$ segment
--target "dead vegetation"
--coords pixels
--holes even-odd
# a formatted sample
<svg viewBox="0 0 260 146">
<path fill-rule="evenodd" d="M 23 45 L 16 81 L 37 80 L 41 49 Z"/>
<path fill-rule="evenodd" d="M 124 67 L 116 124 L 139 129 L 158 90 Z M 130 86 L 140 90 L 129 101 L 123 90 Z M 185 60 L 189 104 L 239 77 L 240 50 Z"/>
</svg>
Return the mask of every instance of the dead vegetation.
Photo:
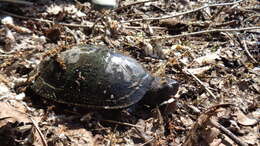
<svg viewBox="0 0 260 146">
<path fill-rule="evenodd" d="M 118 8 L 106 11 L 96 11 L 92 9 L 90 4 L 63 0 L 42 0 L 36 2 L 31 6 L 0 2 L 0 14 L 1 18 L 0 33 L 0 145 L 188 145 L 202 145 L 219 146 L 224 145 L 255 146 L 259 145 L 259 126 L 260 70 L 259 66 L 260 54 L 259 0 L 211 1 L 168 0 L 120 1 Z M 95 111 L 87 111 L 66 106 L 53 104 L 49 101 L 43 101 L 24 93 L 32 81 L 40 61 L 43 57 L 55 54 L 65 49 L 78 44 L 102 44 L 136 58 L 153 74 L 157 76 L 166 76 L 180 81 L 180 88 L 178 94 L 174 96 L 171 102 L 150 111 L 140 111 L 135 115 L 121 115 L 118 119 L 102 118 Z M 138 113 L 145 116 L 139 118 Z"/>
</svg>

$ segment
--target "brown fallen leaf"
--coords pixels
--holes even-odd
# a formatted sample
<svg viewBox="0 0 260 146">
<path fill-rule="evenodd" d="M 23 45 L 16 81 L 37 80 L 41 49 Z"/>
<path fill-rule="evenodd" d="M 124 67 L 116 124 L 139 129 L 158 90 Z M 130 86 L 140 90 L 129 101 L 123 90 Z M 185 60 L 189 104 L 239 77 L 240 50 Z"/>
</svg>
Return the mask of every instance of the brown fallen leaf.
<svg viewBox="0 0 260 146">
<path fill-rule="evenodd" d="M 0 120 L 0 127 L 5 126 L 7 123 L 12 122 L 10 123 L 19 122 L 19 123 L 22 122 L 26 123 L 30 122 L 30 121 L 26 115 L 22 113 L 26 113 L 26 109 L 25 108 L 20 102 L 15 101 L 11 104 L 13 104 L 13 106 L 6 102 L 0 102 L 0 108 L 1 106 L 0 115 L 0 119 L 4 119 L 5 120 Z"/>
<path fill-rule="evenodd" d="M 83 127 L 78 127 L 77 125 L 69 127 L 68 127 L 65 125 L 60 124 L 60 125 L 52 127 L 51 129 L 53 130 L 53 135 L 47 139 L 48 141 L 48 143 L 52 143 L 54 145 L 82 145 L 87 146 L 98 145 L 97 143 L 99 142 L 97 138 L 92 135 L 88 130 Z"/>
<path fill-rule="evenodd" d="M 218 129 L 212 127 L 209 122 L 212 117 L 218 113 L 221 107 L 229 106 L 229 104 L 221 104 L 212 107 L 208 110 L 200 115 L 197 119 L 196 123 L 194 123 L 191 129 L 188 134 L 188 135 L 184 143 L 183 142 L 183 146 L 198 145 L 208 145 L 211 143 L 213 143 L 214 139 L 218 139 L 217 137 L 219 134 L 220 133 Z"/>
<path fill-rule="evenodd" d="M 49 40 L 53 42 L 57 42 L 60 38 L 61 33 L 60 30 L 59 26 L 57 25 L 53 27 L 52 28 L 45 31 L 45 35 Z"/>
<path fill-rule="evenodd" d="M 205 67 L 194 68 L 190 68 L 188 69 L 189 71 L 190 72 L 195 75 L 200 75 L 204 73 L 212 68 L 211 66 L 203 66 Z"/>
<path fill-rule="evenodd" d="M 246 126 L 252 126 L 258 123 L 259 122 L 255 119 L 252 119 L 246 116 L 242 111 L 238 110 L 235 114 L 236 114 L 237 118 L 239 124 Z"/>
<path fill-rule="evenodd" d="M 220 59 L 219 52 L 219 51 L 216 52 L 208 54 L 204 55 L 206 56 L 202 56 L 200 57 L 195 59 L 195 62 L 200 65 L 210 64 L 214 64 L 216 61 L 216 59 Z"/>
<path fill-rule="evenodd" d="M 0 102 L 0 108 L 1 106 L 0 115 L 0 136 L 1 140 L 0 141 L 0 145 L 17 145 L 18 141 L 17 142 L 18 139 L 22 141 L 25 143 L 30 143 L 27 139 L 23 139 L 21 140 L 21 135 L 26 136 L 29 134 L 30 130 L 32 127 L 32 125 L 30 125 L 31 121 L 29 120 L 27 115 L 23 114 L 24 112 L 25 114 L 26 110 L 22 103 L 17 101 L 13 101 L 9 103 L 7 102 Z"/>
</svg>

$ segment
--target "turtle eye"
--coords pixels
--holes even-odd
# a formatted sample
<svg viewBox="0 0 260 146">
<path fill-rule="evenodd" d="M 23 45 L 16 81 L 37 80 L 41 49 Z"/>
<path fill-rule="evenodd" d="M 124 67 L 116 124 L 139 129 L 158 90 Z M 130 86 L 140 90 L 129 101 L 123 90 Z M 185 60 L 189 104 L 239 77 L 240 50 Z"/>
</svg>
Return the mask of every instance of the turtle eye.
<svg viewBox="0 0 260 146">
<path fill-rule="evenodd" d="M 168 88 L 170 91 L 172 95 L 176 94 L 178 90 L 179 86 L 179 83 L 177 81 L 170 79 L 172 80 L 168 82 Z"/>
<path fill-rule="evenodd" d="M 170 88 L 174 88 L 174 87 L 178 86 L 178 82 L 174 80 L 170 79 L 172 80 L 167 83 Z"/>
<path fill-rule="evenodd" d="M 162 86 L 163 84 L 162 89 L 163 91 L 168 93 L 169 94 L 175 94 L 177 91 L 179 86 L 178 82 L 172 79 L 168 78 L 167 78 L 165 82 L 163 82 Z"/>
</svg>

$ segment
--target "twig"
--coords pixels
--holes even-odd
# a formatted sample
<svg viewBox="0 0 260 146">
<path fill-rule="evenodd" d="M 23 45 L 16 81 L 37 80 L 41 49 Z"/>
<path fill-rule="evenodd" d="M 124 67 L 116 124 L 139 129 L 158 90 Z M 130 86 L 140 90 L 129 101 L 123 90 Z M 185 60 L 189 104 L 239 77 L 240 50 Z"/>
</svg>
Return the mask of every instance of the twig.
<svg viewBox="0 0 260 146">
<path fill-rule="evenodd" d="M 154 40 L 165 39 L 169 39 L 181 37 L 188 36 L 196 35 L 205 33 L 220 32 L 226 32 L 241 31 L 252 30 L 256 29 L 260 29 L 260 27 L 247 27 L 243 28 L 238 28 L 222 29 L 216 29 L 206 30 L 194 32 L 177 35 L 173 35 L 161 36 L 153 36 L 152 39 Z"/>
<path fill-rule="evenodd" d="M 6 2 L 19 4 L 32 5 L 34 4 L 31 2 L 29 2 L 21 0 L 0 0 L 0 2 Z"/>
<path fill-rule="evenodd" d="M 70 27 L 91 27 L 93 26 L 93 22 L 89 22 L 89 24 L 83 24 L 85 25 L 80 24 L 66 23 L 56 23 L 56 22 L 44 19 L 31 18 L 23 16 L 22 16 L 8 12 L 1 10 L 0 9 L 0 13 L 14 17 L 27 20 L 32 20 L 46 23 L 57 24 Z"/>
<path fill-rule="evenodd" d="M 36 21 L 47 23 L 56 24 L 70 27 L 85 28 L 90 28 L 94 26 L 94 22 L 88 22 L 88 24 L 83 24 L 67 23 L 59 23 L 49 20 L 43 19 L 31 18 L 23 16 L 18 15 L 8 12 L 1 10 L 0 9 L 0 13 L 1 13 L 14 17 L 22 19 L 26 19 L 26 20 L 30 19 Z M 144 27 L 134 26 L 124 26 L 124 28 L 131 29 L 141 29 Z M 167 30 L 167 29 L 168 28 L 164 27 L 152 26 L 154 27 L 150 27 L 154 29 Z M 98 25 L 97 23 L 96 27 L 100 28 L 104 28 L 104 26 L 102 25 Z"/>
<path fill-rule="evenodd" d="M 247 54 L 250 58 L 251 59 L 252 59 L 254 63 L 257 63 L 257 61 L 252 55 L 249 51 L 245 40 L 243 40 L 243 46 Z"/>
<path fill-rule="evenodd" d="M 233 5 L 241 2 L 244 0 L 239 0 L 234 2 L 228 3 L 224 3 L 214 4 L 206 5 L 196 9 L 191 10 L 184 12 L 179 13 L 168 16 L 156 17 L 148 18 L 138 19 L 123 21 L 121 21 L 121 23 L 125 23 L 134 22 L 142 21 L 157 20 L 166 19 L 179 16 L 182 15 L 183 15 L 195 12 L 209 7 L 224 6 Z"/>
<path fill-rule="evenodd" d="M 221 104 L 217 104 L 210 107 L 206 109 L 207 110 L 202 113 L 207 114 L 214 112 L 212 111 L 215 111 L 220 108 L 225 108 L 233 106 L 235 106 L 235 104 L 229 103 L 219 103 Z"/>
<path fill-rule="evenodd" d="M 77 36 L 72 30 L 67 27 L 65 27 L 66 31 L 72 35 L 75 40 L 76 44 L 80 44 L 80 42 Z"/>
<path fill-rule="evenodd" d="M 28 113 L 23 112 L 16 109 L 15 107 L 11 106 L 15 111 L 25 115 L 29 118 L 27 119 L 30 119 L 33 125 L 36 129 L 37 133 L 38 132 L 43 143 L 43 146 L 48 146 L 47 142 L 38 125 L 30 116 Z M 25 108 L 29 111 L 31 111 L 31 110 L 26 104 L 22 103 Z"/>
<path fill-rule="evenodd" d="M 127 8 L 135 5 L 142 4 L 149 2 L 152 2 L 156 0 L 143 0 L 145 1 L 140 1 L 129 4 L 115 9 L 112 11 L 117 11 L 115 12 L 122 10 L 122 9 L 126 9 Z"/>
<path fill-rule="evenodd" d="M 32 122 L 34 126 L 35 127 L 37 132 L 38 132 L 40 136 L 44 146 L 48 146 L 47 142 L 44 136 L 40 130 L 38 126 L 34 120 L 30 117 L 29 118 Z"/>
<path fill-rule="evenodd" d="M 103 15 L 98 18 L 93 24 L 90 29 L 91 30 L 91 34 L 93 34 L 95 26 L 97 26 L 99 21 L 100 21 L 106 17 L 106 16 L 110 15 L 113 11 L 108 12 L 110 11 L 104 11 L 103 13 L 102 11 Z M 104 27 L 104 26 L 103 25 L 103 27 Z"/>
<path fill-rule="evenodd" d="M 124 26 L 124 28 L 129 29 L 142 29 L 145 27 L 139 26 Z M 168 28 L 166 27 L 152 26 L 150 26 L 150 28 L 160 30 L 168 30 Z"/>
<path fill-rule="evenodd" d="M 206 130 L 207 126 L 209 122 L 209 120 L 212 116 L 217 115 L 217 114 L 219 111 L 218 109 L 222 107 L 229 107 L 230 105 L 231 104 L 227 104 L 223 103 L 225 104 L 219 104 L 208 108 L 207 110 L 200 114 L 196 121 L 190 129 L 182 146 L 199 145 L 199 143 L 201 140 L 201 132 L 202 130 Z"/>
<path fill-rule="evenodd" d="M 210 91 L 212 90 L 209 90 L 207 86 L 198 78 L 192 73 L 187 69 L 186 69 L 183 71 L 187 73 L 188 74 L 189 74 L 200 83 L 211 96 L 215 99 L 217 99 L 217 97 Z"/>
<path fill-rule="evenodd" d="M 231 132 L 223 126 L 217 122 L 211 119 L 210 121 L 214 127 L 218 128 L 220 130 L 224 133 L 237 144 L 240 146 L 247 146 L 249 145 L 243 142 L 236 136 Z"/>
<path fill-rule="evenodd" d="M 135 129 L 135 134 L 136 134 L 142 139 L 145 141 L 142 145 L 145 145 L 152 142 L 154 139 L 155 141 L 155 139 L 154 135 L 152 138 L 148 138 L 145 132 L 142 132 L 140 129 L 136 128 Z"/>
<path fill-rule="evenodd" d="M 151 138 L 151 139 L 140 145 L 140 146 L 144 146 L 152 142 L 155 138 Z"/>
<path fill-rule="evenodd" d="M 100 120 L 102 121 L 116 124 L 127 126 L 138 128 L 143 128 L 140 126 L 134 125 L 129 123 L 116 121 L 112 120 Z"/>
<path fill-rule="evenodd" d="M 131 6 L 144 3 L 152 1 L 155 1 L 153 0 L 146 0 L 144 1 L 133 3 L 130 4 L 122 7 L 117 8 L 107 13 L 106 12 L 105 10 L 105 14 L 97 19 L 93 24 L 91 27 L 91 32 L 92 30 L 91 35 L 93 33 L 94 29 L 98 22 L 105 18 L 107 16 L 114 12 L 116 12 Z"/>
</svg>

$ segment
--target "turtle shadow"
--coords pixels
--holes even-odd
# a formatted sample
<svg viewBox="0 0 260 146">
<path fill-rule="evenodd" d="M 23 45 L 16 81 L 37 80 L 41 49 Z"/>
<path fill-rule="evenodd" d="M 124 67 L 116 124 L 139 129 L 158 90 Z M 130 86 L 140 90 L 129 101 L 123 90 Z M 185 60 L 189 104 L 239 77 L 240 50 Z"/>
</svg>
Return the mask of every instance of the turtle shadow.
<svg viewBox="0 0 260 146">
<path fill-rule="evenodd" d="M 82 128 L 82 126 L 91 131 L 91 129 L 98 129 L 101 125 L 105 127 L 115 128 L 121 131 L 129 130 L 132 126 L 130 125 L 135 125 L 140 119 L 145 120 L 155 116 L 151 110 L 155 108 L 148 107 L 141 102 L 130 107 L 125 109 L 119 109 L 115 110 L 87 108 L 81 107 L 76 107 L 72 105 L 62 104 L 51 100 L 45 99 L 40 96 L 36 94 L 28 87 L 25 93 L 26 95 L 26 102 L 31 106 L 36 109 L 43 109 L 46 115 L 53 113 L 58 117 L 62 117 L 62 119 L 57 120 L 54 125 L 63 124 L 72 129 Z"/>
</svg>

